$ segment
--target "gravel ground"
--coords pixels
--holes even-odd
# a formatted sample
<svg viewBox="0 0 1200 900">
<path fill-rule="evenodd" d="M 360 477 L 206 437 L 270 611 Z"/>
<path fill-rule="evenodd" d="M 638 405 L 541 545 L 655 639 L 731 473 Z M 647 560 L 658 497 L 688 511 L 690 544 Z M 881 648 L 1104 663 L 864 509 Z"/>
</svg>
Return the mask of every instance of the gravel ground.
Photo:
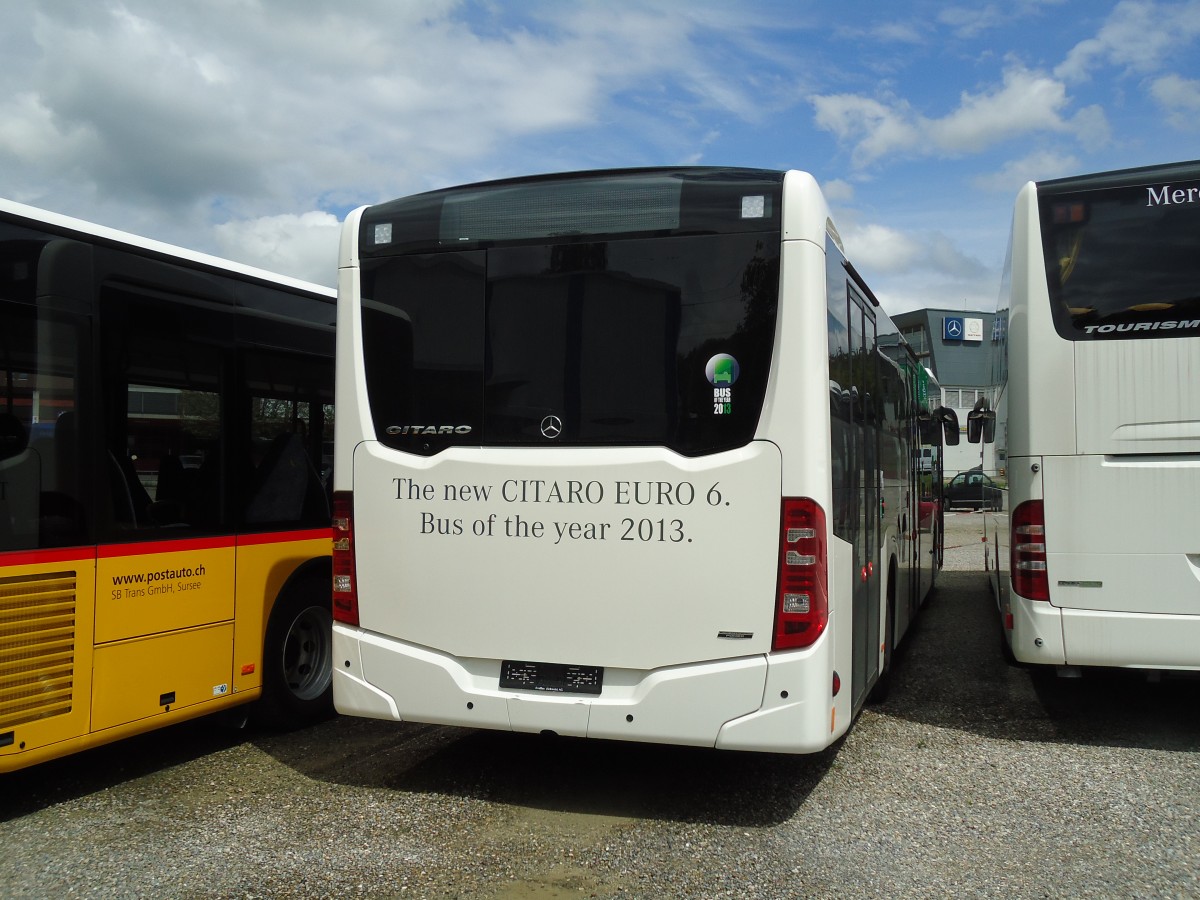
<svg viewBox="0 0 1200 900">
<path fill-rule="evenodd" d="M 996 897 L 1200 897 L 1200 724 L 1195 713 L 1199 683 L 1105 675 L 1059 682 L 1004 663 L 982 571 L 981 516 L 961 512 L 948 517 L 946 566 L 937 591 L 898 656 L 890 700 L 866 709 L 845 740 L 824 754 L 798 758 L 545 738 L 340 718 L 288 735 L 224 731 L 200 721 L 0 778 L 0 897 L 458 897 L 494 900 L 577 898 Z"/>
</svg>

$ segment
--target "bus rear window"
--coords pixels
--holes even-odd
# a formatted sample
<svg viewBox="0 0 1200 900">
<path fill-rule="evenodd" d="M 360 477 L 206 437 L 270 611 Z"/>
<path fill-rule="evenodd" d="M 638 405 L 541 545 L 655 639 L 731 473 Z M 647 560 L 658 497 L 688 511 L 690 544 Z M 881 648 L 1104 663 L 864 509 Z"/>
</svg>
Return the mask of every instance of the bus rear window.
<svg viewBox="0 0 1200 900">
<path fill-rule="evenodd" d="M 774 335 L 778 288 L 779 232 L 589 242 L 525 244 L 455 252 L 417 253 L 363 261 L 362 305 L 366 378 L 376 436 L 387 446 L 429 456 L 450 446 L 659 445 L 693 456 L 745 445 L 753 436 L 763 403 Z"/>
<path fill-rule="evenodd" d="M 782 173 L 755 169 L 715 168 L 666 169 L 662 168 L 543 176 L 439 190 L 373 206 L 364 212 L 360 226 L 358 251 L 364 258 L 422 251 L 471 249 L 499 244 L 594 241 L 618 237 L 753 233 L 779 229 L 781 220 Z"/>
<path fill-rule="evenodd" d="M 1048 287 L 1056 329 L 1065 339 L 1078 340 L 1161 338 L 1200 335 L 1200 257 L 1195 236 L 1200 232 L 1200 180 L 1194 179 L 1170 183 L 1128 184 L 1062 192 L 1049 185 L 1039 185 L 1039 204 Z"/>
</svg>

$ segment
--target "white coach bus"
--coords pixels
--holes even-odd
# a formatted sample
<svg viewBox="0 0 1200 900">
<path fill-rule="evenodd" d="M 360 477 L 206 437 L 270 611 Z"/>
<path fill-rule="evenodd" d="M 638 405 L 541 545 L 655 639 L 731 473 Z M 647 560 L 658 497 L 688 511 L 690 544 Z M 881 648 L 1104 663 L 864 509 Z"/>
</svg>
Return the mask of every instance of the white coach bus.
<svg viewBox="0 0 1200 900">
<path fill-rule="evenodd" d="M 1017 661 L 1055 666 L 1072 675 L 1087 666 L 1200 670 L 1200 391 L 1200 161 L 1028 183 L 1018 196 L 1000 312 L 1006 323 L 996 382 L 1002 385 L 998 439 L 1006 440 L 1011 522 L 995 516 L 988 525 L 989 568 L 1007 643 Z M 991 414 L 969 418 L 970 438 L 975 440 Z"/>
<path fill-rule="evenodd" d="M 687 168 L 609 171 L 526 178 L 437 191 L 357 210 L 346 219 L 340 259 L 335 477 L 335 705 L 347 714 L 518 731 L 781 752 L 815 752 L 838 738 L 889 666 L 891 653 L 930 587 L 941 545 L 939 479 L 921 500 L 920 435 L 940 444 L 941 425 L 957 441 L 957 422 L 922 406 L 923 371 L 842 251 L 824 198 L 808 173 Z"/>
</svg>

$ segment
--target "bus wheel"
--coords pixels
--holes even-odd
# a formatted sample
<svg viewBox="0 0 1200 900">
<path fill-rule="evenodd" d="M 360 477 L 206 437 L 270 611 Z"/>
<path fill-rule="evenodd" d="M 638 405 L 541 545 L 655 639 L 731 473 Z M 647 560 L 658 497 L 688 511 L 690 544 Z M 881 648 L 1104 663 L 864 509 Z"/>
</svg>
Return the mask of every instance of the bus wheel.
<svg viewBox="0 0 1200 900">
<path fill-rule="evenodd" d="M 257 718 L 266 725 L 279 728 L 295 727 L 317 721 L 332 714 L 332 619 L 328 586 L 324 580 L 306 580 L 291 588 L 279 598 L 271 614 L 264 647 L 264 692 Z"/>
<path fill-rule="evenodd" d="M 1014 655 L 1007 636 L 1004 632 L 1004 626 L 1001 622 L 1000 633 L 1000 640 L 999 640 L 1002 657 L 1007 665 L 1011 667 L 1018 667 L 1021 665 Z"/>
</svg>

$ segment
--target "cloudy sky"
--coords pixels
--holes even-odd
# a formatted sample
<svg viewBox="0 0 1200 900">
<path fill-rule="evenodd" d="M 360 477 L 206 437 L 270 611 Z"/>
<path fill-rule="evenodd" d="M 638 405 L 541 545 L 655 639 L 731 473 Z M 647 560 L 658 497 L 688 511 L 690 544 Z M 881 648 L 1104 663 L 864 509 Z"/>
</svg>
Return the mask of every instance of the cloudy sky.
<svg viewBox="0 0 1200 900">
<path fill-rule="evenodd" d="M 1200 157 L 1200 0 L 982 0 L 975 2 L 855 0 L 602 0 L 364 0 L 338 4 L 316 0 L 0 0 L 0 196 L 322 283 L 334 284 L 339 221 L 354 207 L 446 185 L 524 174 L 604 167 L 694 164 L 806 169 L 824 185 L 849 254 L 891 313 L 924 306 L 993 309 L 1015 193 L 1028 180 Z"/>
</svg>

